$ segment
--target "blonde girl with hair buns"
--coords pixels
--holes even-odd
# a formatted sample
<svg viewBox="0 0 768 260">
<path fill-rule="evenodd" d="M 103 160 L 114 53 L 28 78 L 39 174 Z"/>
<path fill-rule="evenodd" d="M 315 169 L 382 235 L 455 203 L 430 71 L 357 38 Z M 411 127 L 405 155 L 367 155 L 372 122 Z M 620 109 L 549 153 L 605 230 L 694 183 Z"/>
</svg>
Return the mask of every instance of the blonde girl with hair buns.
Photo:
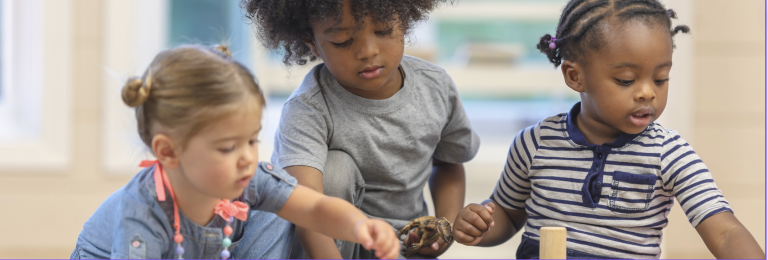
<svg viewBox="0 0 768 260">
<path fill-rule="evenodd" d="M 243 65 L 232 59 L 228 49 L 223 46 L 212 48 L 196 45 L 184 45 L 164 51 L 156 56 L 142 77 L 129 79 L 123 89 L 122 100 L 135 109 L 139 135 L 158 160 L 141 162 L 142 171 L 104 201 L 84 225 L 70 258 L 230 258 L 230 252 L 244 236 L 259 236 L 263 234 L 244 234 L 244 226 L 251 210 L 270 211 L 295 224 L 335 238 L 363 244 L 368 249 L 373 249 L 379 258 L 392 258 L 398 255 L 400 245 L 391 226 L 384 221 L 370 219 L 350 203 L 337 198 L 329 197 L 297 184 L 296 180 L 284 171 L 269 164 L 258 162 L 257 144 L 264 98 L 253 76 Z"/>
</svg>

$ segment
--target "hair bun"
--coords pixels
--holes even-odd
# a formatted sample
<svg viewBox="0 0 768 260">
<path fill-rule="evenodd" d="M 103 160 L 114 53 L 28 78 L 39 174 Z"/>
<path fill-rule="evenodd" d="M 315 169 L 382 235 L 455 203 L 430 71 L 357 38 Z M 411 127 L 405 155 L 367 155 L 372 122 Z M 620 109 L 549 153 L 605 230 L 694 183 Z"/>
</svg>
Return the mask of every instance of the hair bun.
<svg viewBox="0 0 768 260">
<path fill-rule="evenodd" d="M 561 62 L 561 58 L 558 54 L 558 49 L 562 48 L 557 44 L 563 42 L 559 39 L 552 41 L 553 37 L 549 34 L 546 34 L 540 38 L 539 43 L 535 46 L 540 52 L 546 55 L 548 60 L 555 65 L 555 67 L 559 66 Z M 551 48 L 550 45 L 551 43 L 555 43 L 555 48 Z"/>
<path fill-rule="evenodd" d="M 131 107 L 135 107 L 140 105 L 144 103 L 148 99 L 149 95 L 149 86 L 146 86 L 142 80 L 137 77 L 133 77 L 128 80 L 123 88 L 122 93 L 122 98 L 125 104 Z"/>
<path fill-rule="evenodd" d="M 215 48 L 215 50 L 225 55 L 229 58 L 232 58 L 232 55 L 230 50 L 228 46 L 222 45 L 217 45 Z"/>
<path fill-rule="evenodd" d="M 672 37 L 673 36 L 680 32 L 687 34 L 690 33 L 690 27 L 689 27 L 685 25 L 679 25 L 675 27 L 674 28 L 671 32 Z"/>
<path fill-rule="evenodd" d="M 668 17 L 671 19 L 677 19 L 677 15 L 675 11 L 671 9 L 668 9 L 667 12 Z"/>
</svg>

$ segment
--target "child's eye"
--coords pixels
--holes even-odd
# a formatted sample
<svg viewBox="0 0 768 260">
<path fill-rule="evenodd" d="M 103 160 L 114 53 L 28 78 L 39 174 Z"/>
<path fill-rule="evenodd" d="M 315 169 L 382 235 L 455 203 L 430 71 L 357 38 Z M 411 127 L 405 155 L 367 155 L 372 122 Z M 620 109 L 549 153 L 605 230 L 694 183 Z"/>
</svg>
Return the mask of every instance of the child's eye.
<svg viewBox="0 0 768 260">
<path fill-rule="evenodd" d="M 635 80 L 628 80 L 616 79 L 616 80 L 618 84 L 623 86 L 627 86 L 631 85 L 634 81 Z"/>
<path fill-rule="evenodd" d="M 390 28 L 382 31 L 377 31 L 374 33 L 380 36 L 388 36 L 392 34 L 394 29 Z"/>
<path fill-rule="evenodd" d="M 256 139 L 253 139 L 249 140 L 249 145 L 253 146 L 253 145 L 258 143 L 260 142 Z"/>
<path fill-rule="evenodd" d="M 341 43 L 337 43 L 331 42 L 334 46 L 342 48 L 349 47 L 351 44 L 353 40 L 354 39 L 350 39 Z"/>
<path fill-rule="evenodd" d="M 658 85 L 662 85 L 670 80 L 668 77 L 667 79 L 657 80 L 655 80 L 655 83 Z"/>
<path fill-rule="evenodd" d="M 219 151 L 226 154 L 227 153 L 229 153 L 235 150 L 236 146 L 233 145 L 232 147 L 228 148 L 220 148 Z"/>
</svg>

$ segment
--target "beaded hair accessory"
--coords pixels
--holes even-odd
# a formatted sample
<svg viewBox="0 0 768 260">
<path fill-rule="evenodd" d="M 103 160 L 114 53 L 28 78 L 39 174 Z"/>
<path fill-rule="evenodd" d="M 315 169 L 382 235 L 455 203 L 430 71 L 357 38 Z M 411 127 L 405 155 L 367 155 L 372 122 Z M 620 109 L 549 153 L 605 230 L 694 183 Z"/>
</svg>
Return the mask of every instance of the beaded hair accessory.
<svg viewBox="0 0 768 260">
<path fill-rule="evenodd" d="M 174 240 L 177 244 L 175 252 L 178 256 L 178 259 L 183 259 L 184 249 L 181 245 L 184 239 L 180 232 L 180 226 L 178 206 L 175 202 L 175 194 L 162 166 L 157 160 L 143 160 L 138 167 L 149 167 L 156 166 L 153 173 L 154 177 L 158 201 L 166 201 L 165 189 L 169 189 L 174 208 L 174 227 L 175 231 Z M 230 253 L 228 249 L 232 242 L 229 237 L 232 233 L 231 222 L 236 218 L 243 221 L 247 220 L 249 208 L 247 204 L 239 201 L 232 202 L 228 199 L 223 199 L 215 205 L 214 213 L 222 217 L 227 223 L 223 230 L 225 237 L 222 241 L 223 249 L 220 256 L 224 259 L 230 258 Z"/>
<path fill-rule="evenodd" d="M 556 43 L 556 37 L 552 36 L 551 37 L 548 47 L 551 49 L 556 49 L 556 46 L 557 48 L 555 41 Z"/>
</svg>

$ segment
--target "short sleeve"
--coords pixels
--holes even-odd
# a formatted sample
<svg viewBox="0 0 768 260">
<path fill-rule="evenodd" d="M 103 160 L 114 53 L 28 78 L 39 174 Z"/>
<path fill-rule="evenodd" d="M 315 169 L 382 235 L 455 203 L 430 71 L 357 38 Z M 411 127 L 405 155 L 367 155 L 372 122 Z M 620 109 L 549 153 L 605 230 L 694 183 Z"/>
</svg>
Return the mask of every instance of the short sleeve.
<svg viewBox="0 0 768 260">
<path fill-rule="evenodd" d="M 279 125 L 275 136 L 274 149 L 271 160 L 273 163 L 282 168 L 292 166 L 307 166 L 315 168 L 322 172 L 325 164 L 328 149 L 327 140 L 328 126 L 322 114 L 318 109 L 307 103 L 299 96 L 288 101 L 283 107 Z"/>
<path fill-rule="evenodd" d="M 441 139 L 437 145 L 433 156 L 442 161 L 450 163 L 463 163 L 472 159 L 478 153 L 480 142 L 480 138 L 472 129 L 461 100 L 456 90 L 456 86 L 447 74 L 445 76 L 445 84 L 449 84 L 449 91 L 448 100 L 450 109 L 448 122 L 441 132 Z"/>
<path fill-rule="evenodd" d="M 121 213 L 118 221 L 113 240 L 110 257 L 113 259 L 158 259 L 171 257 L 164 254 L 170 246 L 170 241 L 166 228 L 161 221 L 168 221 L 166 217 L 162 218 L 148 207 L 140 205 L 137 207 L 126 207 L 124 202 L 122 209 L 129 208 L 133 209 Z M 161 214 L 163 212 L 156 212 Z"/>
<path fill-rule="evenodd" d="M 297 185 L 297 180 L 279 167 L 275 167 L 268 163 L 260 163 L 258 168 L 248 187 L 244 192 L 243 197 L 246 203 L 248 203 L 252 210 L 257 210 L 275 213 L 281 209 Z"/>
<path fill-rule="evenodd" d="M 494 191 L 492 196 L 494 200 L 506 208 L 516 210 L 524 210 L 526 201 L 530 197 L 531 187 L 531 183 L 528 174 L 531 163 L 537 148 L 537 144 L 535 132 L 537 126 L 524 129 L 517 134 L 509 150 L 506 163 Z"/>
<path fill-rule="evenodd" d="M 662 146 L 661 162 L 662 164 L 662 179 L 665 190 L 672 190 L 675 195 L 692 226 L 695 227 L 703 220 L 715 214 L 728 211 L 733 212 L 730 206 L 716 185 L 707 167 L 701 159 L 687 142 L 681 138 L 677 132 L 670 131 L 666 136 Z"/>
</svg>

